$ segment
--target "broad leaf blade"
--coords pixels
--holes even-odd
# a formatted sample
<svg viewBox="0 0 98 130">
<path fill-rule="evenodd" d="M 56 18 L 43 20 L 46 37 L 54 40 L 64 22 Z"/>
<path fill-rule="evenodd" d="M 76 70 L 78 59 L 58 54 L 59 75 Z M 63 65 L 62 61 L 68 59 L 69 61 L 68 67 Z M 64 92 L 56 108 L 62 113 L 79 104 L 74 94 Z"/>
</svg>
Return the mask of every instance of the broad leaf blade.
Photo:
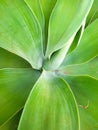
<svg viewBox="0 0 98 130">
<path fill-rule="evenodd" d="M 50 57 L 52 53 L 58 50 L 59 49 L 61 49 L 72 36 L 75 32 L 77 32 L 80 27 L 82 23 L 86 17 L 92 5 L 93 1 L 94 0 L 86 0 L 88 1 L 82 0 L 83 1 L 79 0 L 69 0 L 71 1 L 67 0 L 58 0 L 55 7 L 52 12 L 49 23 L 49 27 L 48 42 L 46 54 L 46 57 Z"/>
<path fill-rule="evenodd" d="M 16 68 L 18 69 L 0 69 L 0 125 L 1 125 L 10 118 L 18 111 L 23 107 L 30 91 L 33 86 L 39 75 L 39 72 L 35 71 L 31 69 L 22 69 Z"/>
<path fill-rule="evenodd" d="M 32 67 L 37 69 L 41 68 L 42 64 L 43 53 L 42 38 L 42 34 L 41 29 L 34 15 L 30 9 L 26 4 L 24 1 L 16 0 L 15 0 L 12 2 L 11 0 L 5 1 L 7 0 L 3 0 L 1 1 L 0 2 L 0 47 L 1 47 L 22 57 L 28 61 L 32 66 Z"/>
<path fill-rule="evenodd" d="M 79 45 L 77 47 L 74 51 L 67 56 L 66 56 L 64 61 L 61 66 L 63 67 L 67 65 L 76 64 L 78 64 L 89 61 L 90 60 L 98 55 L 98 37 L 97 39 L 98 35 L 98 29 L 95 28 L 98 28 L 98 19 L 91 24 L 85 29 L 84 33 Z"/>
<path fill-rule="evenodd" d="M 77 109 L 74 97 L 69 87 L 63 80 L 59 78 L 54 76 L 53 74 L 49 74 L 48 72 L 43 72 L 43 73 L 38 81 L 35 85 L 26 103 L 20 122 L 18 130 L 25 130 L 23 129 L 30 130 L 66 130 L 79 130 L 79 125 Z"/>
<path fill-rule="evenodd" d="M 97 57 L 92 60 L 86 63 L 81 64 L 77 65 L 70 65 L 63 68 L 62 67 L 60 71 L 66 75 L 75 76 L 84 76 L 82 75 L 87 76 L 88 75 L 97 79 L 98 79 L 98 57 Z"/>
<path fill-rule="evenodd" d="M 98 80 L 94 79 L 90 77 L 85 76 L 81 76 L 77 77 L 78 76 L 75 76 L 71 77 L 66 77 L 65 79 L 67 80 L 71 87 L 76 97 L 79 108 L 80 114 L 80 118 L 81 130 L 98 130 Z"/>
<path fill-rule="evenodd" d="M 25 60 L 18 56 L 12 53 L 7 51 L 2 48 L 0 48 L 0 68 L 31 68 L 30 64 Z"/>
</svg>

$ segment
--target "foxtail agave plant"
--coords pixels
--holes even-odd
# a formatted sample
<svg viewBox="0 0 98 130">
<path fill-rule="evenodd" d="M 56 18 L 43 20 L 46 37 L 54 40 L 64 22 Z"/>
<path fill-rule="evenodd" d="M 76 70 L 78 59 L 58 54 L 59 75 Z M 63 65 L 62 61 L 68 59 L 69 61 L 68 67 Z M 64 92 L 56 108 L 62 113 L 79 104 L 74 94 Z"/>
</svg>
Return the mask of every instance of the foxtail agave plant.
<svg viewBox="0 0 98 130">
<path fill-rule="evenodd" d="M 30 0 L 0 0 L 0 130 L 98 130 L 98 18 L 98 0 Z"/>
</svg>

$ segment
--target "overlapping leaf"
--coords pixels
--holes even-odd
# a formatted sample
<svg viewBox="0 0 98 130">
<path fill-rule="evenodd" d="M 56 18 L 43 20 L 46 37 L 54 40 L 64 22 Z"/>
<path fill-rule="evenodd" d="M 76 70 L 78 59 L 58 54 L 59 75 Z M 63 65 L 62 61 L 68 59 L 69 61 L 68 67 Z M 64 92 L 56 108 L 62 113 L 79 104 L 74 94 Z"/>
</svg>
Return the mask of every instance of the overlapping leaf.
<svg viewBox="0 0 98 130">
<path fill-rule="evenodd" d="M 44 71 L 43 73 L 31 92 L 29 97 L 24 108 L 20 122 L 18 130 L 25 130 L 23 129 L 30 130 L 66 130 L 79 130 L 79 122 L 77 108 L 75 100 L 73 95 L 68 85 L 63 80 L 59 78 L 54 76 L 54 75 Z"/>
<path fill-rule="evenodd" d="M 63 68 L 61 68 L 61 72 L 65 74 L 66 75 L 70 75 L 73 76 L 71 75 L 75 76 L 79 76 L 82 75 L 80 76 L 84 75 L 88 75 L 97 79 L 98 79 L 98 57 L 95 58 L 89 62 L 77 65 L 73 65 L 67 66 Z"/>
<path fill-rule="evenodd" d="M 81 130 L 98 130 L 98 80 L 85 76 L 81 76 L 77 77 L 78 76 L 74 76 L 72 77 L 66 77 L 65 79 L 67 80 L 71 87 L 76 97 L 80 113 L 80 118 Z"/>
<path fill-rule="evenodd" d="M 92 23 L 92 22 L 98 18 L 98 0 L 94 0 L 94 2 L 90 11 L 87 18 L 86 24 L 87 26 Z"/>
<path fill-rule="evenodd" d="M 83 1 L 79 0 L 80 1 L 76 0 L 69 0 L 71 1 L 67 0 L 58 0 L 55 7 L 54 8 L 51 15 L 49 22 L 49 28 L 48 39 L 48 43 L 46 53 L 46 57 L 50 57 L 52 53 L 59 49 L 60 49 L 66 45 L 66 42 L 72 37 L 75 32 L 77 32 L 80 27 L 82 23 L 86 17 L 90 9 L 93 2 L 93 0 L 87 0 L 89 1 L 81 0 Z"/>
<path fill-rule="evenodd" d="M 44 26 L 44 22 L 45 22 L 44 20 L 44 16 L 41 8 L 40 0 L 33 0 L 33 3 L 32 0 L 24 0 L 28 6 L 31 10 L 33 14 L 34 14 L 37 19 L 39 24 L 40 24 L 41 29 L 43 30 Z"/>
<path fill-rule="evenodd" d="M 44 43 L 45 50 L 47 45 L 48 31 L 48 26 L 51 13 L 55 5 L 57 0 L 40 0 L 42 9 L 44 16 L 44 21 L 45 25 L 44 28 L 44 34 L 45 32 L 44 36 L 45 36 L 44 40 L 45 44 Z"/>
<path fill-rule="evenodd" d="M 83 36 L 80 42 L 79 46 L 77 46 L 77 48 L 71 53 L 67 56 L 66 56 L 64 61 L 61 66 L 64 66 L 72 64 L 79 64 L 87 61 L 93 58 L 98 55 L 98 37 L 97 39 L 98 35 L 98 29 L 95 28 L 98 28 L 98 19 L 96 20 L 85 29 Z"/>
<path fill-rule="evenodd" d="M 93 2 L 93 0 L 36 0 L 14 0 L 13 2 L 10 0 L 1 0 L 0 3 L 0 69 L 0 130 L 43 130 L 80 130 L 80 120 L 81 122 L 81 130 L 97 130 L 98 128 L 98 88 L 98 67 L 97 54 L 98 56 L 98 19 L 89 26 L 84 31 L 84 22 L 91 7 Z M 56 76 L 54 72 L 59 72 L 58 70 L 53 72 L 49 72 L 43 71 L 40 79 L 40 72 L 32 69 L 31 66 L 36 69 L 47 68 L 52 71 L 58 68 L 65 57 L 65 59 L 60 69 L 60 73 L 63 72 L 63 77 L 65 81 L 61 78 Z M 96 6 L 97 0 L 95 0 L 93 7 L 88 17 L 87 22 L 90 17 L 90 22 L 96 19 Z M 75 36 L 79 29 L 82 30 L 79 35 L 74 41 L 75 43 L 71 48 L 71 52 L 69 49 L 72 43 Z M 21 110 L 21 108 L 25 105 L 18 128 L 17 127 L 20 115 L 16 114 Z M 42 67 L 43 61 L 43 52 L 46 52 L 45 57 L 46 64 Z M 80 41 L 83 31 L 85 32 L 82 39 L 80 43 Z M 88 75 L 92 77 L 89 77 L 83 75 Z M 36 83 L 34 82 L 39 78 L 39 79 Z M 74 45 L 74 51 L 72 50 Z M 83 27 L 80 29 L 81 25 Z M 64 56 L 68 54 L 66 57 Z M 34 88 L 32 88 L 34 84 Z M 13 68 L 6 68 L 11 67 Z M 92 15 L 93 13 L 94 17 Z"/>
<path fill-rule="evenodd" d="M 32 67 L 37 69 L 41 68 L 42 64 L 43 54 L 42 35 L 41 29 L 34 14 L 33 14 L 31 10 L 26 4 L 23 0 L 14 0 L 13 2 L 10 0 L 4 0 L 0 1 L 0 47 L 1 47 L 22 57 L 28 61 L 32 66 Z"/>
<path fill-rule="evenodd" d="M 23 107 L 29 93 L 34 84 L 37 79 L 39 75 L 39 72 L 35 71 L 31 69 L 20 69 L 16 68 L 18 69 L 0 69 L 0 125 L 1 125 L 10 118 L 18 111 Z"/>
</svg>

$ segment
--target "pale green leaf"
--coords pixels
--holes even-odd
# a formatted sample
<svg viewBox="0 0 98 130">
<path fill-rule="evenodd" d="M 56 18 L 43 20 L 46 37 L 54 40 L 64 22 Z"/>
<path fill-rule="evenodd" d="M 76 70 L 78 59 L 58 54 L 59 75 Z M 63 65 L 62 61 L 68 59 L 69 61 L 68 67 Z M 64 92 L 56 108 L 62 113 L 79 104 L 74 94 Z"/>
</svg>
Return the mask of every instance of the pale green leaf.
<svg viewBox="0 0 98 130">
<path fill-rule="evenodd" d="M 64 59 L 68 53 L 70 51 L 71 51 L 79 44 L 83 34 L 85 25 L 85 20 L 84 20 L 81 28 L 79 32 L 78 30 L 78 34 L 74 33 L 72 37 L 70 38 L 66 44 L 68 45 L 66 45 L 61 49 L 53 53 L 53 54 L 49 60 L 48 58 L 48 60 L 45 65 L 44 64 L 45 69 L 49 69 L 54 70 L 58 69 L 59 67 L 62 63 Z M 71 45 L 72 43 L 72 47 Z"/>
<path fill-rule="evenodd" d="M 55 7 L 52 12 L 49 22 L 48 41 L 46 53 L 46 57 L 50 57 L 52 53 L 58 50 L 59 49 L 60 49 L 65 46 L 67 42 L 72 36 L 72 35 L 78 31 L 87 15 L 92 5 L 93 1 L 94 0 L 69 0 L 71 1 L 67 0 L 58 0 Z"/>
<path fill-rule="evenodd" d="M 62 67 L 60 71 L 66 75 L 75 76 L 79 76 L 86 75 L 87 76 L 88 75 L 97 79 L 98 79 L 98 57 L 97 57 L 92 60 L 86 63 L 81 64 L 77 65 L 73 65 L 65 66 L 63 69 Z"/>
<path fill-rule="evenodd" d="M 44 63 L 44 66 L 45 70 L 54 70 L 58 69 L 61 64 L 62 63 L 64 59 L 66 54 L 67 54 L 68 51 L 75 36 L 75 33 L 69 40 L 67 44 L 67 46 L 66 46 L 54 53 L 53 54 L 50 59 L 46 59 Z"/>
<path fill-rule="evenodd" d="M 34 1 L 30 0 L 24 0 L 32 12 L 35 16 L 37 20 L 40 25 L 40 26 L 43 31 L 44 25 L 44 21 L 45 23 L 44 18 L 44 17 L 41 7 L 40 0 L 32 0 Z"/>
<path fill-rule="evenodd" d="M 66 56 L 61 66 L 63 67 L 67 65 L 74 64 L 78 64 L 86 62 L 90 60 L 98 55 L 98 28 L 97 30 L 98 26 L 98 19 L 91 24 L 85 29 L 84 33 L 79 45 L 74 50 L 73 52 Z"/>
<path fill-rule="evenodd" d="M 32 70 L 34 69 L 22 69 L 16 68 L 18 69 L 0 69 L 0 125 L 1 125 L 10 118 L 18 111 L 23 107 L 30 91 L 33 86 L 39 75 L 39 72 L 37 71 Z"/>
<path fill-rule="evenodd" d="M 48 29 L 48 26 L 51 13 L 55 5 L 57 0 L 40 0 L 42 9 L 44 16 L 44 20 L 45 24 L 44 31 L 45 34 L 43 35 L 45 36 L 44 39 L 45 45 L 44 43 L 45 50 L 47 45 Z"/>
<path fill-rule="evenodd" d="M 29 97 L 24 108 L 19 125 L 18 130 L 25 130 L 23 129 L 30 130 L 79 130 L 79 122 L 76 103 L 73 95 L 69 87 L 66 82 L 58 77 L 57 77 L 52 73 L 46 72 L 44 71 L 38 81 L 35 85 L 31 92 Z"/>
<path fill-rule="evenodd" d="M 72 77 L 67 77 L 65 78 L 68 82 L 72 89 L 76 97 L 80 113 L 80 122 L 81 130 L 98 130 L 98 80 L 94 79 L 90 77 L 85 76 L 81 76 L 77 77 L 78 76 L 74 76 Z"/>
<path fill-rule="evenodd" d="M 41 68 L 42 64 L 43 54 L 42 35 L 42 34 L 40 26 L 37 21 L 34 14 L 33 14 L 31 10 L 26 4 L 23 0 L 14 0 L 12 3 L 12 0 L 4 0 L 0 1 L 0 47 L 1 47 L 24 58 L 25 59 L 31 64 L 33 68 L 37 69 Z"/>
</svg>

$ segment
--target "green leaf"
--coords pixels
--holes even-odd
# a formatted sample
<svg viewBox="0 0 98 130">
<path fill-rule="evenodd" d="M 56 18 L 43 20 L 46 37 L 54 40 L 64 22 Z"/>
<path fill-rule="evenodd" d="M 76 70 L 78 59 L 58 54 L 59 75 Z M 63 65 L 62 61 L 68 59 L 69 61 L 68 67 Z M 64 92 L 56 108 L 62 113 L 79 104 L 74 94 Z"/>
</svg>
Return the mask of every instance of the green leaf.
<svg viewBox="0 0 98 130">
<path fill-rule="evenodd" d="M 44 33 L 45 23 L 44 16 L 41 5 L 41 1 L 39 0 L 33 0 L 33 3 L 32 0 L 23 0 L 25 1 L 27 5 L 35 16 L 37 20 L 37 21 L 40 26 L 42 33 L 43 37 L 42 35 L 43 39 L 43 51 L 45 50 L 45 46 L 44 48 L 45 44 L 45 31 Z"/>
<path fill-rule="evenodd" d="M 71 77 L 66 77 L 65 79 L 67 80 L 71 87 L 76 97 L 80 113 L 80 120 L 81 130 L 98 130 L 98 80 L 94 79 L 90 77 L 84 76 L 80 76 L 78 77 L 75 76 Z"/>
<path fill-rule="evenodd" d="M 37 21 L 36 17 L 35 16 L 30 9 L 23 0 L 14 0 L 13 2 L 10 0 L 4 0 L 0 1 L 0 47 L 1 47 L 7 50 L 20 56 L 25 59 L 31 64 L 33 68 L 37 69 L 41 68 L 42 64 L 43 54 L 42 37 L 42 34 L 40 26 Z"/>
<path fill-rule="evenodd" d="M 18 56 L 5 50 L 2 48 L 0 48 L 0 68 L 31 68 L 30 64 L 27 62 L 25 62 L 27 61 Z"/>
<path fill-rule="evenodd" d="M 98 18 L 98 0 L 94 0 L 94 2 L 90 11 L 87 18 L 86 25 L 87 26 L 92 23 L 92 22 Z"/>
<path fill-rule="evenodd" d="M 44 17 L 41 7 L 40 1 L 38 0 L 33 0 L 33 3 L 32 0 L 24 0 L 32 12 L 36 17 L 38 22 L 39 23 L 42 30 L 43 30 L 44 26 Z"/>
<path fill-rule="evenodd" d="M 51 13 L 55 5 L 57 0 L 40 0 L 42 9 L 44 16 L 44 20 L 45 24 L 44 31 L 45 35 L 44 33 L 44 39 L 45 45 L 44 46 L 46 51 L 47 42 L 48 32 L 48 26 Z"/>
<path fill-rule="evenodd" d="M 98 19 L 91 24 L 85 29 L 84 33 L 79 45 L 78 45 L 74 51 L 67 56 L 66 56 L 64 61 L 63 62 L 61 66 L 63 67 L 67 65 L 76 64 L 78 64 L 86 62 L 90 60 L 98 55 L 98 37 L 97 39 L 98 35 L 98 29 L 95 28 L 98 28 Z"/>
<path fill-rule="evenodd" d="M 38 77 L 39 77 L 39 72 L 37 71 L 32 70 L 34 69 L 18 69 L 20 68 L 14 69 L 10 69 L 11 68 L 7 69 L 0 69 L 0 125 L 1 125 L 10 118 L 18 111 L 23 107 L 30 91 Z"/>
<path fill-rule="evenodd" d="M 68 45 L 59 50 L 54 53 L 53 54 L 50 59 L 46 59 L 44 62 L 44 66 L 45 70 L 54 70 L 58 69 L 61 64 L 63 61 L 65 57 L 65 56 L 67 53 L 73 40 L 75 36 L 75 33 L 69 40 L 67 44 Z"/>
<path fill-rule="evenodd" d="M 76 35 L 68 51 L 67 55 L 73 51 L 79 44 L 83 35 L 83 34 L 85 27 L 86 20 L 84 20 L 82 26 L 81 27 L 76 34 Z"/>
<path fill-rule="evenodd" d="M 77 32 L 81 26 L 81 25 L 89 12 L 90 9 L 93 3 L 93 0 L 86 0 L 88 1 L 82 0 L 83 1 L 79 0 L 69 0 L 71 1 L 67 0 L 58 0 L 55 7 L 52 12 L 49 22 L 48 41 L 46 53 L 46 57 L 50 57 L 52 53 L 60 49 L 65 46 L 67 42 L 73 35 L 73 34 Z"/>
<path fill-rule="evenodd" d="M 86 75 L 87 76 L 88 75 L 97 79 L 98 79 L 98 57 L 97 57 L 92 60 L 86 63 L 81 64 L 77 65 L 72 65 L 66 66 L 63 68 L 60 69 L 62 70 L 59 70 L 65 74 L 65 75 L 78 76 Z"/>
<path fill-rule="evenodd" d="M 76 103 L 73 95 L 69 87 L 66 82 L 65 82 L 61 79 L 58 77 L 57 77 L 52 73 L 46 72 L 44 71 L 38 81 L 35 85 L 31 92 L 29 97 L 24 108 L 20 121 L 19 125 L 18 130 L 25 130 L 23 129 L 30 130 L 70 130 L 79 130 L 79 122 Z"/>
<path fill-rule="evenodd" d="M 17 130 L 18 125 L 21 114 L 22 111 L 19 111 L 16 115 L 5 123 L 0 127 L 0 130 Z"/>
</svg>

